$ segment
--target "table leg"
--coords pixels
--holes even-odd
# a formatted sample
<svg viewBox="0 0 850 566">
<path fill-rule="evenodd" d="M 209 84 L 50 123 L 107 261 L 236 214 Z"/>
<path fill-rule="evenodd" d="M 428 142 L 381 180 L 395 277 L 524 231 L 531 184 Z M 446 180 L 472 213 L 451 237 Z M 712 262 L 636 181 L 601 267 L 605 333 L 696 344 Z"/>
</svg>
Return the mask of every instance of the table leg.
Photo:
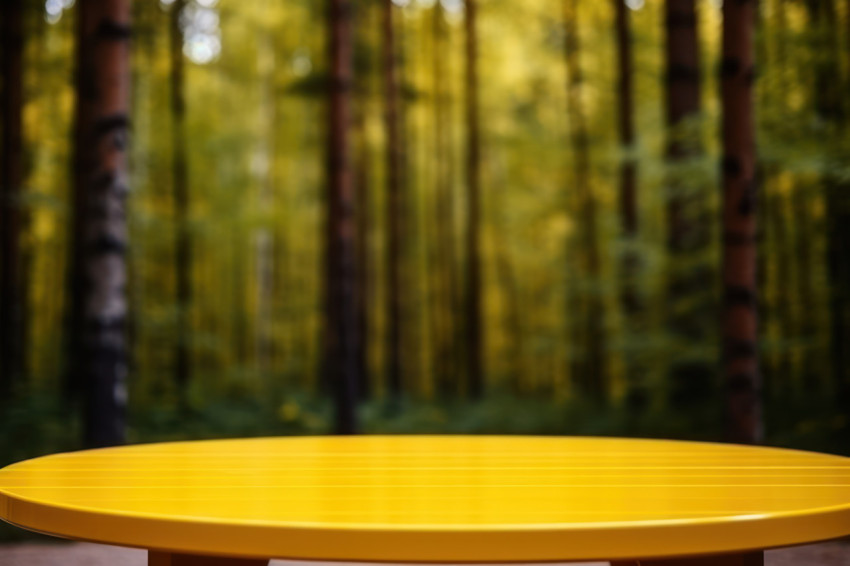
<svg viewBox="0 0 850 566">
<path fill-rule="evenodd" d="M 209 556 L 184 554 L 155 551 L 148 551 L 148 566 L 267 566 L 269 561 L 265 559 L 237 558 L 233 557 Z"/>
<path fill-rule="evenodd" d="M 681 558 L 625 561 L 612 561 L 611 566 L 764 566 L 764 553 L 761 551 L 742 554 L 728 554 L 691 558 Z"/>
</svg>

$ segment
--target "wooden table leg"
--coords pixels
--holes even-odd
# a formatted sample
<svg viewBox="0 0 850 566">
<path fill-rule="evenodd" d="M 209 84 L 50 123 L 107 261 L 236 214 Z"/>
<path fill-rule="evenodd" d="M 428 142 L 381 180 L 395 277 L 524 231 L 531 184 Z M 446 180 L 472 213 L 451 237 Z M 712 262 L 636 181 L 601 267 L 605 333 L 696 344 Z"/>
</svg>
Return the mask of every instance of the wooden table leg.
<svg viewBox="0 0 850 566">
<path fill-rule="evenodd" d="M 148 551 L 148 566 L 268 566 L 269 559 L 258 559 L 229 557 L 194 555 L 154 551 Z"/>
<path fill-rule="evenodd" d="M 611 566 L 764 566 L 764 553 L 761 551 L 742 554 L 728 554 L 691 558 L 681 558 L 625 561 L 612 561 Z"/>
</svg>

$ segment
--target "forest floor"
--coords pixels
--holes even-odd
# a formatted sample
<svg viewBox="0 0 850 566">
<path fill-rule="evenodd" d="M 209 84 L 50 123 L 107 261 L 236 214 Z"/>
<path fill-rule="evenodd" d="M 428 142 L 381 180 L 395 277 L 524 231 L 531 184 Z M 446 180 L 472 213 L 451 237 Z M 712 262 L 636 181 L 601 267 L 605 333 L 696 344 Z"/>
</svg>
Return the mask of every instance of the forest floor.
<svg viewBox="0 0 850 566">
<path fill-rule="evenodd" d="M 14 544 L 0 545 L 0 566 L 146 566 L 146 551 L 86 543 L 58 543 L 54 544 L 20 543 Z M 850 566 L 850 538 L 843 541 L 817 544 L 785 549 L 773 550 L 766 552 L 765 566 Z M 321 563 L 307 563 L 275 560 L 271 562 L 272 566 L 293 566 L 309 564 L 315 566 Z M 584 563 L 583 566 L 607 566 L 607 563 Z M 334 563 L 334 566 L 343 566 L 343 563 Z M 577 563 L 570 566 L 582 566 Z"/>
</svg>

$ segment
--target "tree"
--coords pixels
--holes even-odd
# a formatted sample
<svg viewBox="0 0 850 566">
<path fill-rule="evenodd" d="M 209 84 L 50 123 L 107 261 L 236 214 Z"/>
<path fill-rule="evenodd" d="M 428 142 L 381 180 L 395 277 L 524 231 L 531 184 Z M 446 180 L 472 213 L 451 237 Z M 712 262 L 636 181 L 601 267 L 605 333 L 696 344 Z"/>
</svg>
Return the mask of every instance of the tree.
<svg viewBox="0 0 850 566">
<path fill-rule="evenodd" d="M 466 87 L 465 114 L 467 131 L 466 148 L 467 218 L 465 247 L 467 267 L 465 295 L 466 307 L 466 334 L 468 362 L 467 367 L 467 392 L 473 398 L 480 398 L 484 392 L 483 373 L 483 336 L 481 304 L 482 300 L 481 285 L 481 263 L 479 237 L 480 229 L 480 206 L 481 160 L 479 107 L 478 72 L 477 0 L 465 0 L 465 54 L 466 60 L 465 83 Z"/>
<path fill-rule="evenodd" d="M 190 331 L 189 313 L 191 308 L 192 292 L 191 276 L 192 270 L 192 247 L 189 228 L 189 214 L 190 202 L 188 180 L 186 128 L 186 108 L 184 91 L 185 83 L 183 44 L 184 39 L 180 21 L 186 6 L 186 0 L 176 0 L 171 8 L 169 21 L 170 75 L 170 106 L 172 121 L 171 135 L 172 147 L 172 167 L 175 250 L 174 260 L 176 284 L 177 322 L 175 331 L 174 372 L 175 383 L 181 407 L 186 408 L 188 404 L 188 386 L 191 376 L 191 361 L 188 342 Z"/>
<path fill-rule="evenodd" d="M 373 200 L 371 186 L 372 144 L 368 131 L 369 106 L 372 96 L 371 81 L 375 55 L 374 39 L 382 34 L 381 26 L 372 24 L 377 12 L 373 7 L 381 7 L 378 3 L 367 2 L 358 4 L 354 17 L 357 22 L 354 44 L 353 128 L 352 135 L 356 149 L 353 161 L 356 209 L 356 246 L 357 284 L 356 289 L 357 333 L 363 344 L 358 350 L 358 370 L 359 382 L 355 385 L 359 400 L 366 400 L 372 397 L 373 389 L 369 348 L 375 290 L 378 286 L 373 280 L 375 269 L 373 265 L 372 237 L 373 231 L 372 212 Z"/>
<path fill-rule="evenodd" d="M 22 66 L 24 41 L 23 18 L 24 7 L 22 0 L 10 0 L 0 5 L 0 36 L 2 40 L 2 49 L 0 65 L 2 72 L 2 89 L 0 93 L 0 111 L 2 115 L 2 158 L 0 162 L 0 397 L 7 398 L 15 381 L 22 377 L 24 366 L 25 341 L 24 336 L 25 283 L 22 271 L 21 235 L 23 222 L 20 200 L 24 182 L 22 110 L 23 105 Z"/>
<path fill-rule="evenodd" d="M 693 118 L 700 113 L 700 86 L 699 53 L 697 31 L 697 17 L 695 0 L 666 0 L 665 4 L 666 56 L 666 113 L 668 129 L 674 130 L 689 118 Z M 668 212 L 670 224 L 668 245 L 674 252 L 686 245 L 689 225 L 683 211 L 684 203 L 680 195 L 670 199 Z M 695 153 L 694 143 L 673 130 L 668 141 L 667 152 L 668 160 L 679 161 Z"/>
<path fill-rule="evenodd" d="M 633 151 L 635 142 L 632 60 L 632 43 L 629 10 L 624 0 L 613 0 L 615 7 L 615 29 L 617 52 L 618 81 L 618 132 L 621 149 L 625 152 Z M 638 229 L 637 192 L 636 182 L 637 168 L 633 157 L 626 154 L 621 158 L 620 169 L 620 207 L 621 229 L 625 237 L 632 238 L 636 235 Z"/>
<path fill-rule="evenodd" d="M 581 329 L 576 343 L 580 345 L 574 372 L 579 390 L 594 400 L 603 401 L 607 394 L 607 378 L 605 364 L 604 308 L 598 289 L 600 269 L 597 222 L 597 203 L 590 184 L 590 143 L 583 97 L 583 74 L 580 62 L 580 45 L 577 0 L 563 0 L 565 35 L 564 51 L 567 74 L 567 108 L 570 144 L 574 157 L 572 183 L 580 226 L 579 251 L 582 256 L 581 269 L 585 277 L 583 287 L 572 302 L 574 318 L 579 320 Z"/>
<path fill-rule="evenodd" d="M 431 29 L 433 45 L 432 54 L 432 78 L 434 141 L 434 179 L 432 216 L 433 220 L 431 252 L 431 264 L 433 301 L 430 308 L 434 349 L 434 368 L 435 388 L 439 395 L 447 397 L 455 395 L 458 391 L 459 359 L 458 351 L 463 339 L 459 322 L 460 315 L 457 270 L 454 192 L 453 184 L 454 172 L 451 150 L 452 130 L 450 99 L 447 83 L 449 49 L 446 48 L 447 34 L 444 11 L 440 2 L 436 2 L 433 7 Z"/>
<path fill-rule="evenodd" d="M 257 203 L 261 211 L 273 210 L 275 203 L 275 132 L 278 127 L 274 93 L 275 52 L 271 30 L 266 28 L 259 34 L 257 64 L 261 82 L 257 117 L 258 121 L 258 134 L 255 167 L 258 186 Z M 276 242 L 274 233 L 265 223 L 255 231 L 254 237 L 256 285 L 256 332 L 254 350 L 257 370 L 262 376 L 271 372 L 274 349 L 272 330 L 274 322 L 274 271 Z"/>
<path fill-rule="evenodd" d="M 372 263 L 371 238 L 372 224 L 369 171 L 371 159 L 371 149 L 367 138 L 365 113 L 362 108 L 358 108 L 355 123 L 359 141 L 356 170 L 357 233 L 356 244 L 358 274 L 357 289 L 357 332 L 363 342 L 358 351 L 358 374 L 360 380 L 357 385 L 357 393 L 360 399 L 369 399 L 373 392 L 368 343 L 371 325 L 372 283 Z"/>
<path fill-rule="evenodd" d="M 404 210 L 402 176 L 403 150 L 399 114 L 399 94 L 396 57 L 395 32 L 393 22 L 393 0 L 382 0 L 383 67 L 387 186 L 387 284 L 387 365 L 388 387 L 390 396 L 397 400 L 402 392 L 402 298 L 401 294 L 403 219 Z"/>
<path fill-rule="evenodd" d="M 846 160 L 846 155 L 840 155 L 829 158 L 829 169 L 824 172 L 822 179 L 825 205 L 827 238 L 826 263 L 830 280 L 829 295 L 830 357 L 837 404 L 847 415 L 850 405 L 850 355 L 846 346 L 850 340 L 850 265 L 847 259 L 847 251 L 850 244 L 850 182 L 837 170 Z M 846 107 L 846 90 L 841 81 L 841 66 L 837 25 L 837 9 L 834 0 L 807 0 L 806 5 L 812 29 L 816 31 L 813 60 L 813 99 L 816 115 L 824 133 L 833 136 L 850 133 L 848 118 L 850 107 Z M 840 151 L 847 146 L 837 142 Z"/>
<path fill-rule="evenodd" d="M 73 270 L 79 277 L 72 300 L 79 308 L 78 327 L 74 329 L 79 335 L 78 381 L 84 395 L 84 442 L 89 447 L 119 444 L 125 440 L 126 382 L 128 371 L 126 271 L 127 229 L 125 204 L 129 189 L 127 154 L 129 139 L 131 0 L 79 0 L 79 64 L 77 91 L 77 183 L 75 187 L 77 241 L 71 261 L 80 262 Z"/>
<path fill-rule="evenodd" d="M 640 267 L 640 258 L 635 249 L 639 226 L 637 188 L 637 165 L 635 157 L 631 154 L 635 148 L 632 39 L 629 10 L 624 0 L 613 0 L 615 7 L 615 31 L 617 51 L 618 85 L 617 95 L 618 109 L 618 129 L 620 148 L 623 153 L 619 164 L 620 186 L 619 190 L 621 237 L 624 248 L 621 252 L 620 265 L 620 304 L 623 311 L 628 339 L 636 337 L 639 331 L 639 317 L 643 302 L 640 296 L 637 279 Z M 634 355 L 626 355 L 629 406 L 640 405 L 645 394 L 643 380 L 645 369 L 639 366 Z"/>
<path fill-rule="evenodd" d="M 757 357 L 756 204 L 757 198 L 754 107 L 753 102 L 755 0 L 743 0 L 735 2 L 725 2 L 723 8 L 723 54 L 722 58 L 723 158 L 723 362 L 726 393 L 727 439 L 735 442 L 754 443 L 762 439 L 760 396 L 761 383 Z"/>
<path fill-rule="evenodd" d="M 667 138 L 666 158 L 668 163 L 667 197 L 667 247 L 669 258 L 667 289 L 667 326 L 672 341 L 676 344 L 669 374 L 672 404 L 680 408 L 700 402 L 710 389 L 713 371 L 710 361 L 701 357 L 700 351 L 711 336 L 713 306 L 709 297 L 712 286 L 704 284 L 712 279 L 712 269 L 708 263 L 707 253 L 710 233 L 705 194 L 706 187 L 700 177 L 693 175 L 693 165 L 702 154 L 698 123 L 701 105 L 696 0 L 666 0 L 665 7 L 666 114 Z"/>
<path fill-rule="evenodd" d="M 326 382 L 332 386 L 335 405 L 335 429 L 338 434 L 350 434 L 356 432 L 357 426 L 355 409 L 358 360 L 358 349 L 363 346 L 357 333 L 356 284 L 356 259 L 354 203 L 355 196 L 350 167 L 349 131 L 350 109 L 350 93 L 352 81 L 351 6 L 350 0 L 328 0 L 327 18 L 330 77 L 328 84 L 328 120 L 327 143 L 326 263 L 324 341 L 324 368 L 327 373 Z"/>
</svg>

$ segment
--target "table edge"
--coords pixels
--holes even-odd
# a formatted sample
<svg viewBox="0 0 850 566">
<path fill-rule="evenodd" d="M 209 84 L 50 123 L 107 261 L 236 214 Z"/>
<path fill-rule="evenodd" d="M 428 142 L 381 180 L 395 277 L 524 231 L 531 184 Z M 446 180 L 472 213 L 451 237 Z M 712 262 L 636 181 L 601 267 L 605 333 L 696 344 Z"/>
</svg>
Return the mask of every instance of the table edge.
<svg viewBox="0 0 850 566">
<path fill-rule="evenodd" d="M 670 557 L 747 551 L 798 545 L 850 536 L 850 504 L 758 518 L 744 516 L 736 521 L 728 517 L 716 519 L 654 521 L 509 527 L 501 525 L 494 528 L 476 526 L 467 530 L 359 526 L 311 526 L 254 521 L 224 522 L 201 518 L 165 518 L 142 514 L 103 513 L 70 506 L 49 505 L 0 492 L 0 518 L 18 527 L 62 538 L 173 552 L 241 557 L 339 561 L 449 563 L 558 562 L 568 560 L 599 560 Z M 665 529 L 663 541 L 659 541 L 658 527 Z"/>
</svg>

